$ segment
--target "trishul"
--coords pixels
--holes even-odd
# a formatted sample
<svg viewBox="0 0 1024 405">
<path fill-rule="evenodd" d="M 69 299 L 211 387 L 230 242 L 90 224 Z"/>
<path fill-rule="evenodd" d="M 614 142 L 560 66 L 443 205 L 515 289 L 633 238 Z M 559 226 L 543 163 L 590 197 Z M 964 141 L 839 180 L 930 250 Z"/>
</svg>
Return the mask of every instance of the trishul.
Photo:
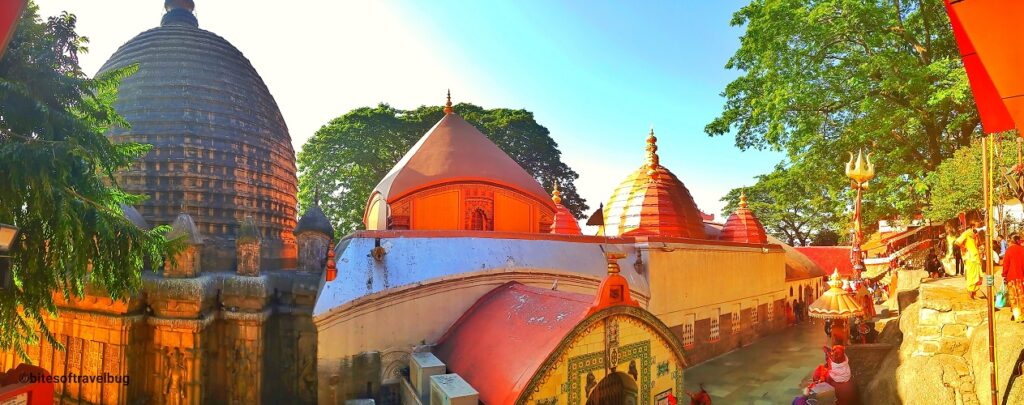
<svg viewBox="0 0 1024 405">
<path fill-rule="evenodd" d="M 864 155 L 862 150 L 858 152 L 856 158 L 851 151 L 850 154 L 851 159 L 846 165 L 845 173 L 853 181 L 855 186 L 859 188 L 866 188 L 866 183 L 875 176 L 875 169 L 870 160 L 871 153 Z"/>
</svg>

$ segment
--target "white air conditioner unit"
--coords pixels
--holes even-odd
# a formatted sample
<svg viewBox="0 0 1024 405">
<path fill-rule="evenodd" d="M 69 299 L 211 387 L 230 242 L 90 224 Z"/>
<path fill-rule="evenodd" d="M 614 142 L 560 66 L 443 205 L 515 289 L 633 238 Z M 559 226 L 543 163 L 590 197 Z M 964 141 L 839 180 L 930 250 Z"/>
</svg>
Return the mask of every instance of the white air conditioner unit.
<svg viewBox="0 0 1024 405">
<path fill-rule="evenodd" d="M 474 389 L 463 379 L 457 374 L 443 374 L 430 377 L 430 405 L 478 405 L 479 401 L 479 393 Z"/>
<path fill-rule="evenodd" d="M 445 364 L 430 352 L 423 352 L 421 353 L 412 353 L 410 361 L 410 379 L 417 396 L 423 401 L 425 401 L 430 391 L 430 377 L 447 373 Z"/>
</svg>

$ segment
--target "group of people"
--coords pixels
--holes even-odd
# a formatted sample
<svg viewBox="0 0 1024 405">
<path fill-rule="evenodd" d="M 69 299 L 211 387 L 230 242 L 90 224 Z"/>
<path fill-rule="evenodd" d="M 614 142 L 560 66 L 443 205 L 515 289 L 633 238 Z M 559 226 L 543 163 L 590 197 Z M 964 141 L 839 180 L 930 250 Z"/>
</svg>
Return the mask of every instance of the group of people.
<svg viewBox="0 0 1024 405">
<path fill-rule="evenodd" d="M 802 300 L 795 300 L 791 303 L 787 301 L 786 304 L 786 317 L 788 326 L 803 322 L 807 320 L 807 304 Z"/>
</svg>

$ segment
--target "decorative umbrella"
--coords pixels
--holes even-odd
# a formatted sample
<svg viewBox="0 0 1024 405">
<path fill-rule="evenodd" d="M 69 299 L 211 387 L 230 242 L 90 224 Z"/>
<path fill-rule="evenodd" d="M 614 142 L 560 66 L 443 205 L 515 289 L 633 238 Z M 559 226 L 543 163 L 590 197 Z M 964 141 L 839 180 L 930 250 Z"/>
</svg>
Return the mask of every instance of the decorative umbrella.
<svg viewBox="0 0 1024 405">
<path fill-rule="evenodd" d="M 808 312 L 811 317 L 823 319 L 847 319 L 863 315 L 864 311 L 858 300 L 842 288 L 842 282 L 839 277 L 839 273 L 836 269 L 831 276 L 829 282 L 830 289 L 823 294 L 813 303 L 808 308 Z"/>
</svg>

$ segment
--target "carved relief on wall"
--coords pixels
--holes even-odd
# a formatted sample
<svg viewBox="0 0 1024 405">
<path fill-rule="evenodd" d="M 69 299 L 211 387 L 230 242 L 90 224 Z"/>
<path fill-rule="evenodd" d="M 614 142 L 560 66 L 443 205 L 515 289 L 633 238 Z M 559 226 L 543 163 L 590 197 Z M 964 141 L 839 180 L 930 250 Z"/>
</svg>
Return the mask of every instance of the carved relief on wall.
<svg viewBox="0 0 1024 405">
<path fill-rule="evenodd" d="M 231 359 L 230 369 L 232 373 L 230 377 L 231 383 L 230 389 L 232 392 L 230 403 L 235 404 L 253 404 L 257 402 L 258 386 L 254 386 L 252 383 L 259 375 L 257 368 L 256 358 L 250 346 L 254 344 L 250 342 L 236 342 Z"/>
<path fill-rule="evenodd" d="M 402 369 L 408 367 L 411 354 L 411 350 L 403 348 L 393 348 L 382 351 L 381 360 L 381 366 L 382 364 L 380 379 L 382 382 L 392 380 L 399 380 L 403 378 Z"/>
<path fill-rule="evenodd" d="M 165 405 L 180 405 L 185 403 L 185 388 L 188 376 L 184 353 L 177 347 L 173 349 L 165 348 L 164 355 L 164 370 L 165 382 L 162 391 Z"/>
<path fill-rule="evenodd" d="M 471 197 L 466 199 L 465 204 L 465 222 L 467 230 L 473 230 L 490 231 L 494 229 L 493 217 L 493 200 L 479 197 Z"/>
<path fill-rule="evenodd" d="M 297 240 L 299 253 L 299 270 L 311 272 L 321 272 L 326 268 L 327 252 L 330 240 L 328 236 L 314 232 L 304 232 L 298 236 Z"/>
<path fill-rule="evenodd" d="M 243 243 L 237 246 L 237 273 L 241 275 L 252 276 L 258 276 L 260 268 L 260 246 L 259 242 L 251 242 L 247 243 Z"/>
<path fill-rule="evenodd" d="M 296 352 L 298 364 L 297 368 L 299 383 L 298 392 L 301 403 L 315 403 L 318 382 L 316 372 L 316 338 L 313 333 L 300 333 L 297 347 L 298 351 Z"/>
</svg>

